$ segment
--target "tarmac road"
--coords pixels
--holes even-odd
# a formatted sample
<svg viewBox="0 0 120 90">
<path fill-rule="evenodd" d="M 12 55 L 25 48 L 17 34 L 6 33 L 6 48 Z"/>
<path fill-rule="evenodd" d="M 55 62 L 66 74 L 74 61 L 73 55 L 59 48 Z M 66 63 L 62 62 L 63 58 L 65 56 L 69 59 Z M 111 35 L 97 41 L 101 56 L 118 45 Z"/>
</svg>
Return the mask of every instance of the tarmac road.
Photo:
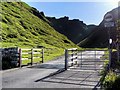
<svg viewBox="0 0 120 90">
<path fill-rule="evenodd" d="M 3 71 L 2 74 L 2 88 L 94 88 L 95 86 L 98 82 L 100 78 L 97 68 L 100 68 L 102 65 L 102 63 L 99 63 L 95 65 L 98 67 L 95 67 L 94 62 L 92 63 L 94 64 L 83 62 L 87 59 L 88 60 L 95 60 L 95 57 L 90 56 L 89 54 L 94 52 L 88 51 L 86 52 L 82 52 L 84 53 L 83 58 L 82 65 L 84 66 L 80 67 L 82 66 L 77 67 L 73 67 L 69 69 L 68 70 L 55 75 L 54 76 L 46 77 L 47 76 L 51 75 L 50 74 L 55 72 L 59 70 L 60 69 L 64 68 L 64 58 L 63 56 L 56 59 L 57 60 L 49 61 L 49 62 L 38 65 L 35 65 L 35 66 L 18 69 L 7 71 Z M 105 52 L 96 52 L 102 55 L 96 55 L 97 58 L 100 62 L 100 58 L 104 53 Z M 90 65 L 85 65 L 85 63 L 88 64 Z M 80 56 L 79 58 L 81 58 Z M 91 67 L 93 68 L 90 68 Z"/>
</svg>

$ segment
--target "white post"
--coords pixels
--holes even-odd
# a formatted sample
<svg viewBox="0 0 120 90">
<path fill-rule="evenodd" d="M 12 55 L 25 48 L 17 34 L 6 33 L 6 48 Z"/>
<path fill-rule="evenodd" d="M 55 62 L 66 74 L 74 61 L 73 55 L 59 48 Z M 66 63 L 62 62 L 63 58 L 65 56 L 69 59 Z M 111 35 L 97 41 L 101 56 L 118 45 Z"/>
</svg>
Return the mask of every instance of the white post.
<svg viewBox="0 0 120 90">
<path fill-rule="evenodd" d="M 33 56 L 34 58 L 33 53 L 33 47 L 31 50 L 31 65 L 33 65 Z"/>
<path fill-rule="evenodd" d="M 42 63 L 44 63 L 44 49 L 42 49 Z"/>
</svg>

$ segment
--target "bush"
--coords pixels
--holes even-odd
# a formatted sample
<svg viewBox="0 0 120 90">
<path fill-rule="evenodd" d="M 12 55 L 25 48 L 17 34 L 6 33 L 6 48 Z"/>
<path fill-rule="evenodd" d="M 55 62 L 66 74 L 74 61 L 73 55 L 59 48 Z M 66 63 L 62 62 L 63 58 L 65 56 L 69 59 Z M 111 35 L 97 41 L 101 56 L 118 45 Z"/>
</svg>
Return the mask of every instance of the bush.
<svg viewBox="0 0 120 90">
<path fill-rule="evenodd" d="M 116 90 L 120 89 L 120 75 L 118 76 L 117 77 L 115 81 L 112 86 L 112 88 L 114 88 Z"/>
<path fill-rule="evenodd" d="M 105 78 L 105 80 L 103 82 L 103 86 L 106 88 L 112 88 L 113 83 L 114 83 L 117 76 L 114 72 L 110 71 L 109 71 Z"/>
<path fill-rule="evenodd" d="M 120 74 L 118 77 L 116 73 L 111 70 L 110 70 L 104 78 L 104 80 L 100 82 L 102 83 L 101 86 L 103 88 L 106 90 L 110 90 L 114 88 L 115 90 L 119 90 L 117 89 L 120 88 Z M 103 78 L 103 77 L 102 76 L 102 78 Z"/>
</svg>

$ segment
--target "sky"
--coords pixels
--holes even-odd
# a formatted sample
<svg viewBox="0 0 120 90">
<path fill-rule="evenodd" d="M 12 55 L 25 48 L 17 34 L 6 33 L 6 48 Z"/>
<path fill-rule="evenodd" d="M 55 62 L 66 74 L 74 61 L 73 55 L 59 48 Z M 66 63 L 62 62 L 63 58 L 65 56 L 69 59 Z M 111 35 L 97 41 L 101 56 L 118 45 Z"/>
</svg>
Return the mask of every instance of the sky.
<svg viewBox="0 0 120 90">
<path fill-rule="evenodd" d="M 115 0 L 111 2 L 91 2 L 93 1 L 89 2 L 85 1 L 87 2 L 53 2 L 55 1 L 50 2 L 46 1 L 48 2 L 43 2 L 39 1 L 35 2 L 34 0 L 30 2 L 26 1 L 25 2 L 31 6 L 34 7 L 40 11 L 40 12 L 43 11 L 46 16 L 54 17 L 58 18 L 62 17 L 67 16 L 71 19 L 69 20 L 74 19 L 80 19 L 78 20 L 82 21 L 88 25 L 91 24 L 99 25 L 101 21 L 102 21 L 105 14 L 109 11 L 110 11 L 118 6 L 118 0 L 115 1 Z M 23 1 L 25 0 L 21 0 Z"/>
</svg>

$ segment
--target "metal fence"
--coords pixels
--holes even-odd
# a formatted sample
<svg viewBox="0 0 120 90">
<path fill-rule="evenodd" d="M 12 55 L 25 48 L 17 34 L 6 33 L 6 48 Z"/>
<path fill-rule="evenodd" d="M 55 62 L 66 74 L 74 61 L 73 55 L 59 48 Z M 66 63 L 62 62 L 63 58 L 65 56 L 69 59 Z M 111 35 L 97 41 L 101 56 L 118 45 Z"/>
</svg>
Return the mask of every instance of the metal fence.
<svg viewBox="0 0 120 90">
<path fill-rule="evenodd" d="M 77 56 L 78 53 L 77 48 L 73 48 L 71 49 L 66 49 L 65 52 L 65 69 L 66 71 L 68 67 L 71 67 L 77 64 L 78 64 L 78 54 Z"/>
<path fill-rule="evenodd" d="M 109 55 L 107 54 L 109 53 L 104 53 L 108 50 L 77 50 L 77 48 L 72 48 L 74 49 L 69 49 L 65 50 L 65 69 L 67 70 L 68 68 L 72 68 L 87 69 L 92 69 L 96 70 L 101 69 L 105 66 L 105 62 L 108 62 L 109 57 Z M 106 54 L 108 55 L 104 55 Z M 106 56 L 107 56 L 108 56 L 107 58 Z"/>
</svg>

